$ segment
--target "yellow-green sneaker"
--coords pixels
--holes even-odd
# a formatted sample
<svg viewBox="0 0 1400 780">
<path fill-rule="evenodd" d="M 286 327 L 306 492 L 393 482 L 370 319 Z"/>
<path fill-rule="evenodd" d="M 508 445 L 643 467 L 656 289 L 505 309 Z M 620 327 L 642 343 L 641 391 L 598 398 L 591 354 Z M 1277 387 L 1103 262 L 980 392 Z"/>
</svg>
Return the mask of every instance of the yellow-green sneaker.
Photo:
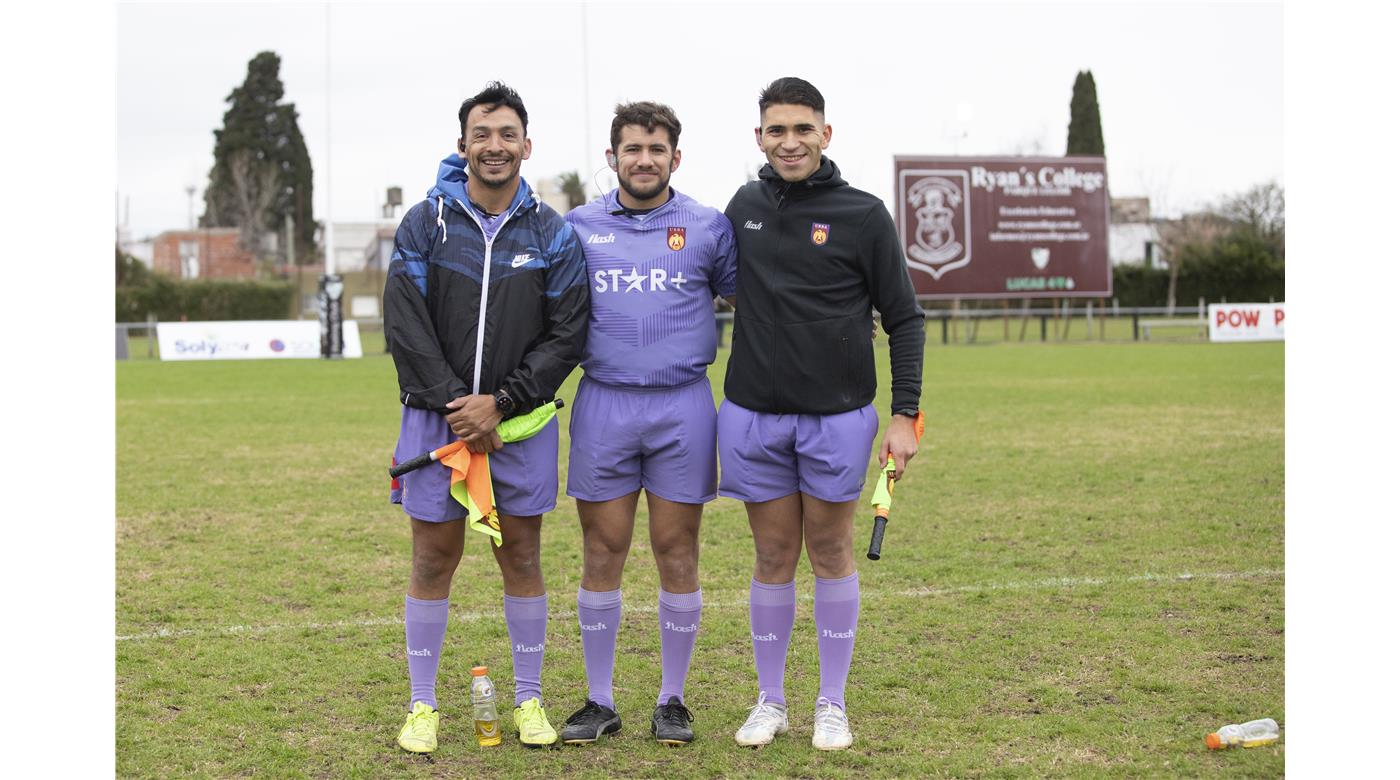
<svg viewBox="0 0 1400 780">
<path fill-rule="evenodd" d="M 514 709 L 514 722 L 517 729 L 520 741 L 526 747 L 535 748 L 552 745 L 558 740 L 558 735 L 549 722 L 539 699 L 535 697 L 527 700 Z"/>
<path fill-rule="evenodd" d="M 437 748 L 437 731 L 439 723 L 439 712 L 422 701 L 416 701 L 405 723 L 398 736 L 398 743 L 401 748 L 411 753 L 431 753 Z"/>
</svg>

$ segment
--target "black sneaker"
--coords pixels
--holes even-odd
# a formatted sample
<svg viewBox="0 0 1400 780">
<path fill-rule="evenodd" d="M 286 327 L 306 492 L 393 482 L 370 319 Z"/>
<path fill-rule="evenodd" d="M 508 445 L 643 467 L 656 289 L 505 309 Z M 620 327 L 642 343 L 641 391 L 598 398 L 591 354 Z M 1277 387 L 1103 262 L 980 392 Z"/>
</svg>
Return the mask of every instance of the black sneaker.
<svg viewBox="0 0 1400 780">
<path fill-rule="evenodd" d="M 693 716 L 677 696 L 671 696 L 665 704 L 656 707 L 652 719 L 651 730 L 657 741 L 663 744 L 675 746 L 689 744 L 694 738 L 693 730 L 686 724 L 693 721 Z"/>
<path fill-rule="evenodd" d="M 593 743 L 602 736 L 620 731 L 622 722 L 617 712 L 588 699 L 583 707 L 571 715 L 565 722 L 561 737 L 564 744 L 584 744 Z"/>
</svg>

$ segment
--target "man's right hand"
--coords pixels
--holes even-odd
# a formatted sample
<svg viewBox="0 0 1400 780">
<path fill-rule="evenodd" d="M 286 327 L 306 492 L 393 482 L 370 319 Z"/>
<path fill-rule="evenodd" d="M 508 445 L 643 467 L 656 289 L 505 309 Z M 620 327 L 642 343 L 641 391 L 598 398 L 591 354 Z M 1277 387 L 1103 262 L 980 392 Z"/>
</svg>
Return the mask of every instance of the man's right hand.
<svg viewBox="0 0 1400 780">
<path fill-rule="evenodd" d="M 455 435 L 467 442 L 469 449 L 474 452 L 490 452 L 501 447 L 499 438 L 495 433 L 495 427 L 501 422 L 501 416 L 496 407 L 495 400 L 491 395 L 471 395 L 455 398 L 447 403 L 448 414 L 444 418 Z M 493 436 L 495 445 L 489 449 L 483 449 L 492 443 Z"/>
</svg>

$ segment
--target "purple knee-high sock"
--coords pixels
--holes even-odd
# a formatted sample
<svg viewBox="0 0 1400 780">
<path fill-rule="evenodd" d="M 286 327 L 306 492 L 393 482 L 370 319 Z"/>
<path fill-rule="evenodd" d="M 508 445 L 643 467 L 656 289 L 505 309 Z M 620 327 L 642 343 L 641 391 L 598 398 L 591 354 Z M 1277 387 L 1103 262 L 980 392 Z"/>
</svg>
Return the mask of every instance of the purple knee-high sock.
<svg viewBox="0 0 1400 780">
<path fill-rule="evenodd" d="M 684 688 L 700 623 L 702 601 L 700 589 L 691 593 L 677 594 L 663 590 L 659 590 L 658 611 L 662 664 L 662 682 L 656 705 L 665 704 L 673 695 L 684 702 Z"/>
<path fill-rule="evenodd" d="M 435 686 L 441 650 L 444 640 L 449 613 L 449 599 L 431 600 L 420 600 L 406 595 L 405 610 L 405 634 L 409 676 L 411 688 L 410 709 L 414 702 L 421 701 L 436 709 Z"/>
<path fill-rule="evenodd" d="M 588 591 L 580 587 L 578 591 L 578 616 L 589 690 L 588 699 L 610 709 L 615 709 L 612 686 L 615 660 L 616 641 L 622 610 L 621 589 L 603 592 Z"/>
<path fill-rule="evenodd" d="M 760 691 L 770 703 L 785 704 L 784 687 L 785 661 L 795 617 L 795 581 L 783 584 L 767 584 L 751 580 L 750 613 L 753 649 Z"/>
<path fill-rule="evenodd" d="M 541 673 L 547 622 L 547 596 L 527 597 L 515 597 L 504 595 L 504 610 L 512 652 L 516 707 L 531 698 L 542 697 L 541 684 Z"/>
<path fill-rule="evenodd" d="M 824 697 L 843 710 L 845 709 L 844 692 L 853 654 L 860 605 L 858 575 L 853 573 L 847 577 L 836 579 L 815 578 L 814 605 L 814 618 L 818 636 L 820 675 L 819 697 Z"/>
</svg>

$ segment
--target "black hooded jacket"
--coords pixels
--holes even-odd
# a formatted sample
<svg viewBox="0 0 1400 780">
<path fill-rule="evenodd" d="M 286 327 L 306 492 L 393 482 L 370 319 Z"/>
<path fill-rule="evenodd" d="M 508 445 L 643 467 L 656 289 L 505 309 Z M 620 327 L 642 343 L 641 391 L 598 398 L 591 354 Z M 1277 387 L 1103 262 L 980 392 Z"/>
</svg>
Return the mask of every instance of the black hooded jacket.
<svg viewBox="0 0 1400 780">
<path fill-rule="evenodd" d="M 759 180 L 739 188 L 724 212 L 733 225 L 739 256 L 735 325 L 724 387 L 726 399 L 750 410 L 767 413 L 833 414 L 853 410 L 874 402 L 877 377 L 871 335 L 872 306 L 880 312 L 890 345 L 892 410 L 917 409 L 920 400 L 924 337 L 922 311 L 917 305 L 894 224 L 881 199 L 846 184 L 835 164 L 823 155 L 819 169 L 806 180 L 788 184 L 768 164 L 759 172 Z"/>
</svg>

